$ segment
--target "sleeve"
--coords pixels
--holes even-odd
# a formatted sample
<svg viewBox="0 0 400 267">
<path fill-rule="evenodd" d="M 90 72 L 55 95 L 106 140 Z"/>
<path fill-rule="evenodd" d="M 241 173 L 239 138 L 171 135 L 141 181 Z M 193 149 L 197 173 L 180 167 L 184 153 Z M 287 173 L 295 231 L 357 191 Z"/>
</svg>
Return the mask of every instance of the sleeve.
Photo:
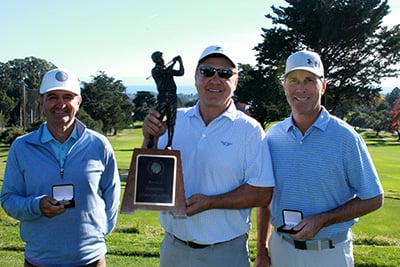
<svg viewBox="0 0 400 267">
<path fill-rule="evenodd" d="M 26 220 L 26 221 L 38 219 L 42 216 L 40 209 L 40 199 L 44 196 L 27 195 L 26 189 L 25 178 L 22 169 L 19 164 L 17 149 L 19 141 L 14 141 L 14 142 L 10 149 L 7 161 L 0 199 L 1 204 L 6 213 L 13 218 L 22 221 Z"/>
<path fill-rule="evenodd" d="M 105 206 L 107 218 L 107 235 L 114 229 L 116 225 L 120 200 L 120 192 L 121 188 L 120 183 L 120 178 L 114 152 L 110 143 L 106 139 L 106 145 L 105 149 L 106 157 L 106 164 L 105 169 L 103 175 L 101 179 L 101 186 L 104 202 L 105 200 Z"/>
<path fill-rule="evenodd" d="M 375 167 L 369 153 L 366 145 L 362 138 L 359 135 L 356 140 L 351 147 L 351 151 L 347 155 L 345 158 L 349 159 L 345 162 L 346 166 L 348 180 L 354 191 L 357 196 L 361 199 L 367 199 L 383 194 L 383 189 L 381 184 Z"/>
<path fill-rule="evenodd" d="M 261 127 L 257 127 L 255 133 L 249 139 L 248 145 L 246 147 L 246 159 L 248 166 L 246 171 L 247 175 L 247 183 L 253 186 L 271 187 L 275 186 L 272 164 L 270 152 L 265 138 L 265 134 Z"/>
</svg>

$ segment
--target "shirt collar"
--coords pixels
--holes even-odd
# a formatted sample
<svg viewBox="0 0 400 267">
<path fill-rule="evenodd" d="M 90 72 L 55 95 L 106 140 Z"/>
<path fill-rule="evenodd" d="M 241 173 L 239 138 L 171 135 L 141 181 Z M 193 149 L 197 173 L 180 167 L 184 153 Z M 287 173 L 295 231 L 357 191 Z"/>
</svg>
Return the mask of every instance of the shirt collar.
<svg viewBox="0 0 400 267">
<path fill-rule="evenodd" d="M 329 121 L 329 113 L 324 106 L 322 106 L 321 111 L 317 119 L 312 125 L 311 127 L 314 127 L 320 129 L 321 131 L 325 131 L 328 125 Z M 293 128 L 296 127 L 293 122 L 293 114 L 291 113 L 290 117 L 283 121 L 283 126 L 286 131 L 288 131 Z"/>
<path fill-rule="evenodd" d="M 217 117 L 219 118 L 223 116 L 228 118 L 233 121 L 235 119 L 237 110 L 235 106 L 233 101 L 231 101 L 231 102 L 227 110 L 226 110 L 219 116 Z M 191 110 L 191 111 L 188 115 L 191 117 L 195 116 L 196 117 L 202 119 L 199 108 L 200 108 L 200 101 L 201 100 L 197 101 L 195 108 Z"/>
<path fill-rule="evenodd" d="M 47 123 L 44 124 L 46 125 L 44 125 L 41 137 L 41 142 L 43 143 L 47 143 L 52 141 L 56 141 L 58 142 L 54 137 L 49 130 L 47 126 Z M 77 140 L 79 136 L 78 137 L 78 132 L 76 128 L 76 126 L 74 126 L 74 128 L 71 134 L 68 138 L 67 140 L 71 138 L 74 140 Z"/>
</svg>

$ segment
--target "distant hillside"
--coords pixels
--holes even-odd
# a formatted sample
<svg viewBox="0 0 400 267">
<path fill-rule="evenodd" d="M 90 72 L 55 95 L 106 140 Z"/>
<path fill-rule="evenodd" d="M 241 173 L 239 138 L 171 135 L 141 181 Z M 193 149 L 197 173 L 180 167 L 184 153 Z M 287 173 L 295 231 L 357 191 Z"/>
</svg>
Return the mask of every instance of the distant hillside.
<svg viewBox="0 0 400 267">
<path fill-rule="evenodd" d="M 139 91 L 142 91 L 157 92 L 156 86 L 154 85 L 128 85 L 127 88 L 127 94 L 134 94 Z M 180 94 L 189 94 L 187 95 L 193 94 L 197 94 L 196 88 L 193 86 L 178 86 L 177 93 Z"/>
</svg>

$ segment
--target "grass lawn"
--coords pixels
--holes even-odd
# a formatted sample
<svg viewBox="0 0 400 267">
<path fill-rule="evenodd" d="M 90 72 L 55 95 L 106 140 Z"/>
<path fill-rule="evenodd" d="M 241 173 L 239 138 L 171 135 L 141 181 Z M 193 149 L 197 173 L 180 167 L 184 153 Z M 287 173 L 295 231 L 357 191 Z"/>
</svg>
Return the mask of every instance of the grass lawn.
<svg viewBox="0 0 400 267">
<path fill-rule="evenodd" d="M 386 194 L 384 207 L 364 217 L 352 228 L 355 235 L 354 251 L 356 266 L 360 267 L 381 266 L 400 266 L 400 159 L 400 144 L 395 142 L 395 138 L 386 135 L 378 138 L 366 131 L 363 135 L 369 147 L 370 152 L 379 173 Z M 107 238 L 108 253 L 107 258 L 107 266 L 120 267 L 132 266 L 149 267 L 158 266 L 159 250 L 160 243 L 163 237 L 163 231 L 159 224 L 157 211 L 148 211 L 138 210 L 133 214 L 120 214 L 116 229 Z M 9 217 L 0 208 L 0 266 L 23 266 L 23 251 L 24 245 L 19 236 L 19 223 Z M 140 146 L 142 139 L 140 125 L 132 129 L 121 131 L 118 135 L 109 138 L 114 148 L 122 177 L 126 175 L 129 168 L 133 149 Z M 3 177 L 6 157 L 8 152 L 8 147 L 0 145 L 0 176 L 1 182 Z M 256 230 L 254 226 L 249 235 L 249 245 L 253 261 L 255 254 Z M 255 212 L 253 212 L 253 222 L 255 222 Z M 121 183 L 124 191 L 125 183 Z"/>
</svg>

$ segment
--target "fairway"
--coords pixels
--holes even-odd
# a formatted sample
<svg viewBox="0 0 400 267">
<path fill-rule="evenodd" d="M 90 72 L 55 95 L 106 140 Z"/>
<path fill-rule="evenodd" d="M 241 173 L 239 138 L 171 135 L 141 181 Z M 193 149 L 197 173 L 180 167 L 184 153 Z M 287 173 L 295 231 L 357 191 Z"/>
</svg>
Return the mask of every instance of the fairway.
<svg viewBox="0 0 400 267">
<path fill-rule="evenodd" d="M 363 134 L 385 190 L 385 203 L 382 208 L 361 218 L 357 224 L 352 228 L 355 238 L 354 244 L 355 266 L 361 267 L 374 266 L 400 266 L 400 204 L 400 143 L 396 142 L 394 137 L 386 135 L 378 139 L 372 135 Z M 133 214 L 119 214 L 117 228 L 107 237 L 108 252 L 107 257 L 107 266 L 124 267 L 130 266 L 147 267 L 159 266 L 159 248 L 164 233 L 158 221 L 158 211 L 150 211 L 138 210 Z M 19 223 L 6 215 L 1 208 L 0 213 L 0 266 L 23 266 L 23 251 L 24 245 L 19 236 Z M 116 136 L 109 137 L 114 148 L 122 180 L 126 177 L 134 148 L 140 148 L 142 140 L 140 124 L 132 129 L 122 131 Z M 249 245 L 252 261 L 255 257 L 256 230 L 255 219 L 255 212 L 252 213 L 253 226 L 249 236 Z M 3 181 L 5 163 L 8 151 L 8 146 L 0 145 L 0 176 Z M 122 181 L 122 191 L 126 183 Z"/>
</svg>

